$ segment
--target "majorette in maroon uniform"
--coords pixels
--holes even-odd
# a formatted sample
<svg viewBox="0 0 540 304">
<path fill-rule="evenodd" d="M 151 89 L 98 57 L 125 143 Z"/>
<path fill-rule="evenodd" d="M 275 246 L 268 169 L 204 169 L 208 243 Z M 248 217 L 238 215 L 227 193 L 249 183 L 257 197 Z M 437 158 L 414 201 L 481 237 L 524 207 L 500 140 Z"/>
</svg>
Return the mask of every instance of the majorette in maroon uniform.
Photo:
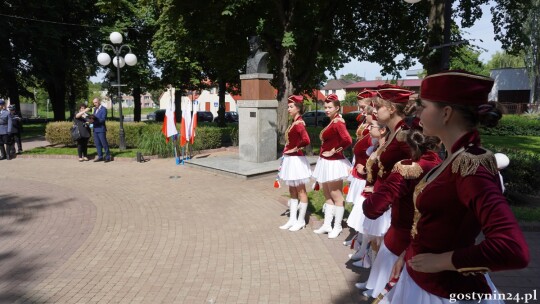
<svg viewBox="0 0 540 304">
<path fill-rule="evenodd" d="M 291 95 L 288 99 L 288 111 L 293 120 L 291 124 L 287 129 L 285 133 L 286 143 L 283 154 L 282 163 L 278 176 L 285 184 L 289 186 L 290 198 L 289 202 L 290 216 L 288 222 L 280 227 L 282 229 L 287 229 L 291 231 L 297 231 L 305 227 L 305 218 L 308 202 L 305 184 L 310 181 L 311 173 L 310 165 L 303 153 L 303 149 L 310 144 L 310 139 L 305 128 L 305 124 L 301 116 L 304 110 L 303 100 L 303 96 L 299 95 Z"/>
<path fill-rule="evenodd" d="M 339 113 L 341 108 L 340 102 L 338 98 L 335 94 L 330 94 L 325 101 L 325 111 L 330 120 L 329 124 L 320 132 L 321 145 L 319 158 L 313 173 L 313 176 L 322 189 L 325 195 L 324 222 L 322 226 L 313 232 L 320 234 L 327 233 L 329 238 L 336 238 L 342 231 L 341 223 L 344 213 L 342 189 L 343 185 L 343 179 L 347 178 L 352 164 L 347 160 L 343 154 L 343 150 L 352 145 L 352 139 L 346 128 L 345 122 Z M 330 226 L 335 215 L 334 227 Z"/>
<path fill-rule="evenodd" d="M 529 263 L 529 250 L 518 224 L 505 198 L 502 194 L 494 154 L 480 146 L 480 138 L 476 130 L 477 118 L 489 125 L 496 124 L 501 115 L 488 101 L 488 95 L 493 85 L 491 78 L 460 71 L 447 71 L 426 77 L 422 82 L 420 95 L 422 106 L 421 118 L 424 134 L 438 136 L 450 152 L 443 163 L 424 176 L 415 189 L 413 200 L 416 207 L 412 231 L 412 239 L 404 257 L 406 265 L 397 284 L 388 296 L 392 303 L 423 303 L 448 301 L 452 293 L 470 294 L 474 293 L 491 294 L 494 287 L 485 272 L 524 268 Z M 481 230 L 486 238 L 479 243 L 474 243 Z M 403 264 L 401 258 L 398 263 Z"/>
</svg>

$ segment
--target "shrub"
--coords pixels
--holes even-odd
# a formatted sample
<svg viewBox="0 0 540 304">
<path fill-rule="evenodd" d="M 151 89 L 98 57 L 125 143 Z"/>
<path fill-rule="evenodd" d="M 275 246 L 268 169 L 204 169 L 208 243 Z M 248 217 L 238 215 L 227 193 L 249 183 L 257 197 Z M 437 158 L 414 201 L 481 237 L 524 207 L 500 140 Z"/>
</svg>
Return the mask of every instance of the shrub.
<svg viewBox="0 0 540 304">
<path fill-rule="evenodd" d="M 505 148 L 501 149 L 494 146 L 485 146 L 496 154 L 497 152 L 506 154 L 510 160 L 510 165 L 505 169 L 501 171 L 504 181 L 507 193 L 517 193 L 529 195 L 540 195 L 540 156 L 534 154 L 513 149 L 509 149 Z"/>
<path fill-rule="evenodd" d="M 540 136 L 540 122 L 536 116 L 530 115 L 504 115 L 495 128 L 480 128 L 480 132 L 483 134 L 488 135 L 504 136 L 511 135 L 538 136 Z"/>
<path fill-rule="evenodd" d="M 71 138 L 70 133 L 70 129 L 73 124 L 72 122 L 51 122 L 46 125 L 45 132 L 46 140 L 53 145 L 75 146 L 77 144 Z M 130 148 L 137 147 L 143 130 L 147 124 L 138 122 L 123 123 L 126 143 L 126 146 Z M 119 147 L 119 122 L 115 121 L 107 121 L 107 139 L 110 147 Z M 89 143 L 93 146 L 93 137 L 91 135 Z"/>
</svg>

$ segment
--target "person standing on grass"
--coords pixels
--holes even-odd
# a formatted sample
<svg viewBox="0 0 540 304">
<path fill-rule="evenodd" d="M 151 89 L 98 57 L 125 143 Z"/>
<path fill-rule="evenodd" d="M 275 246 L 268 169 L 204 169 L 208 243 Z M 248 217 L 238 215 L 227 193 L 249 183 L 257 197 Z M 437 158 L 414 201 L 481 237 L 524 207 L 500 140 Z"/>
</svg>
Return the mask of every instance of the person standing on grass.
<svg viewBox="0 0 540 304">
<path fill-rule="evenodd" d="M 98 156 L 93 162 L 98 162 L 102 161 L 107 162 L 111 161 L 111 157 L 110 153 L 109 146 L 106 136 L 107 128 L 106 129 L 107 108 L 102 105 L 99 98 L 93 98 L 94 112 L 92 116 L 93 122 L 94 141 L 96 148 Z M 103 150 L 105 151 L 105 155 L 103 155 Z"/>
<path fill-rule="evenodd" d="M 88 142 L 91 135 L 91 131 L 89 126 L 89 122 L 91 122 L 90 117 L 91 116 L 87 113 L 91 110 L 84 104 L 80 104 L 79 112 L 75 115 L 74 119 L 74 123 L 77 127 L 80 133 L 80 137 L 77 141 L 77 149 L 79 160 L 79 162 L 88 161 L 88 157 L 87 150 Z"/>
<path fill-rule="evenodd" d="M 314 170 L 313 176 L 322 189 L 325 197 L 324 212 L 324 222 L 322 226 L 313 232 L 319 234 L 328 233 L 328 238 L 337 238 L 342 230 L 342 221 L 344 213 L 344 199 L 342 190 L 343 186 L 343 180 L 347 178 L 352 165 L 344 155 L 342 151 L 352 144 L 352 139 L 346 128 L 345 122 L 340 114 L 341 105 L 337 95 L 331 94 L 326 98 L 324 107 L 326 115 L 330 118 L 330 122 L 320 133 L 321 144 L 320 151 L 320 155 Z M 334 227 L 331 226 L 332 221 L 335 216 Z"/>
<path fill-rule="evenodd" d="M 305 185 L 309 182 L 311 175 L 310 165 L 302 150 L 310 143 L 310 139 L 306 130 L 302 115 L 304 111 L 303 96 L 299 95 L 291 95 L 288 99 L 288 113 L 293 119 L 292 123 L 285 132 L 286 144 L 283 154 L 283 160 L 281 168 L 279 172 L 279 178 L 285 182 L 289 187 L 290 197 L 289 203 L 290 211 L 290 216 L 287 223 L 278 228 L 291 231 L 298 231 L 306 226 L 305 217 L 308 205 L 308 199 Z"/>
</svg>

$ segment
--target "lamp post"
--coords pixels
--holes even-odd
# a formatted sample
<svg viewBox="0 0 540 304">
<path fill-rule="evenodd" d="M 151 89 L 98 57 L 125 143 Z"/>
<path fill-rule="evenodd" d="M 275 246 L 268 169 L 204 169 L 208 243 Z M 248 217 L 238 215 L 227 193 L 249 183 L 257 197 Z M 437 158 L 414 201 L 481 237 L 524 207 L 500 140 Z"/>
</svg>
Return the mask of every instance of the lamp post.
<svg viewBox="0 0 540 304">
<path fill-rule="evenodd" d="M 442 71 L 449 70 L 450 66 L 450 46 L 458 44 L 465 42 L 466 41 L 461 41 L 454 43 L 450 43 L 451 25 L 452 8 L 452 4 L 453 0 L 444 0 L 444 14 L 443 41 L 442 45 L 431 47 L 434 49 L 442 48 L 441 60 L 441 64 L 440 66 Z M 422 0 L 403 0 L 406 2 L 412 4 L 420 2 Z"/>
<path fill-rule="evenodd" d="M 120 87 L 126 85 L 121 85 L 120 78 L 120 69 L 126 64 L 130 66 L 134 66 L 137 62 L 137 58 L 131 51 L 130 47 L 126 44 L 122 45 L 123 37 L 119 32 L 112 32 L 109 37 L 112 44 L 103 44 L 101 53 L 98 55 L 97 60 L 101 65 L 106 66 L 111 62 L 110 56 L 103 51 L 107 48 L 110 48 L 113 52 L 115 56 L 112 60 L 113 65 L 117 68 L 117 82 L 115 85 L 111 84 L 111 86 L 117 86 L 118 90 L 119 112 L 120 120 L 119 129 L 119 133 L 120 141 L 119 146 L 120 150 L 126 150 L 125 135 L 123 125 L 122 103 L 121 92 Z M 122 49 L 127 48 L 128 52 L 125 56 L 125 58 L 121 57 Z"/>
</svg>

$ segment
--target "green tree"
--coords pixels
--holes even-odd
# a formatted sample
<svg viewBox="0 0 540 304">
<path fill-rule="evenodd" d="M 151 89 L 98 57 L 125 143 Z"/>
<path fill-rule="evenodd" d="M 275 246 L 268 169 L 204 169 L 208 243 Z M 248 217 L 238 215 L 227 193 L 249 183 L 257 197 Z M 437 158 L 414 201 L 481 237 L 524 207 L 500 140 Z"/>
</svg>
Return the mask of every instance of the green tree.
<svg viewBox="0 0 540 304">
<path fill-rule="evenodd" d="M 155 1 L 123 0 L 98 0 L 96 6 L 101 10 L 103 26 L 101 32 L 101 38 L 104 43 L 111 43 L 104 40 L 112 31 L 117 31 L 123 34 L 124 38 L 123 44 L 127 44 L 131 50 L 137 57 L 137 64 L 134 66 L 127 66 L 121 69 L 121 83 L 126 84 L 134 100 L 134 121 L 140 121 L 141 117 L 141 93 L 145 90 L 152 90 L 162 86 L 160 83 L 153 65 L 152 41 L 158 26 L 156 21 L 159 14 Z M 106 79 L 112 84 L 117 82 L 116 68 L 111 64 L 105 70 L 112 69 L 114 76 Z M 114 96 L 118 95 L 116 87 L 110 87 L 109 90 L 114 90 Z M 126 89 L 123 93 L 128 94 Z M 109 49 L 105 50 L 110 53 Z"/>
<path fill-rule="evenodd" d="M 450 69 L 456 69 L 465 70 L 474 73 L 489 76 L 489 70 L 486 69 L 484 64 L 479 58 L 480 52 L 476 50 L 469 46 L 465 45 L 466 46 L 462 46 L 455 52 L 453 57 L 451 57 L 450 65 Z"/>
<path fill-rule="evenodd" d="M 520 68 L 525 67 L 525 60 L 523 51 L 517 54 L 518 55 L 513 55 L 503 51 L 501 53 L 499 51 L 492 55 L 491 59 L 486 63 L 486 68 L 489 70 L 493 69 L 508 68 Z"/>
<path fill-rule="evenodd" d="M 345 97 L 344 101 L 343 102 L 342 101 L 343 105 L 352 106 L 357 105 L 357 93 L 355 92 L 348 92 Z"/>
<path fill-rule="evenodd" d="M 528 38 L 525 49 L 525 61 L 527 69 L 529 73 L 529 77 L 531 80 L 531 95 L 530 102 L 535 103 L 540 102 L 540 31 L 539 27 L 540 21 L 540 0 L 531 0 L 532 7 L 528 14 L 526 22 L 523 28 L 523 32 Z"/>
<path fill-rule="evenodd" d="M 366 80 L 365 79 L 365 78 L 360 76 L 356 74 L 350 73 L 340 76 L 340 79 L 343 80 L 352 81 L 357 82 Z"/>
</svg>

